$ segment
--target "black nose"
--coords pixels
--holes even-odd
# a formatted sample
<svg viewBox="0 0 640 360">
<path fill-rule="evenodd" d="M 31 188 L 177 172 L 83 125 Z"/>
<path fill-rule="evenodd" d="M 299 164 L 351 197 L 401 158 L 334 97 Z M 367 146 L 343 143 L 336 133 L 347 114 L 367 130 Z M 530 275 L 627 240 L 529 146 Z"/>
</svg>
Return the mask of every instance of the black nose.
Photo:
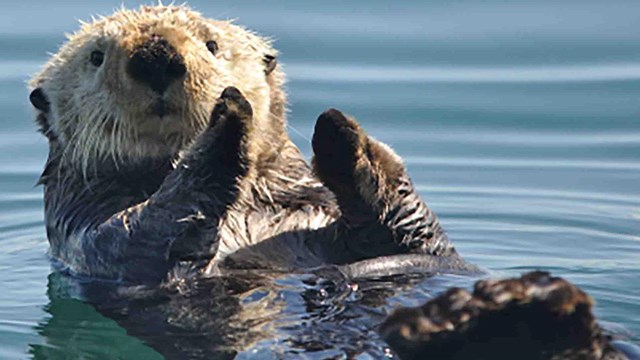
<svg viewBox="0 0 640 360">
<path fill-rule="evenodd" d="M 134 79 L 149 86 L 153 90 L 158 93 L 163 93 L 172 82 L 184 76 L 186 69 L 183 59 L 177 52 L 173 46 L 159 35 L 153 35 L 150 39 L 137 48 L 128 61 L 127 70 L 128 74 Z"/>
</svg>

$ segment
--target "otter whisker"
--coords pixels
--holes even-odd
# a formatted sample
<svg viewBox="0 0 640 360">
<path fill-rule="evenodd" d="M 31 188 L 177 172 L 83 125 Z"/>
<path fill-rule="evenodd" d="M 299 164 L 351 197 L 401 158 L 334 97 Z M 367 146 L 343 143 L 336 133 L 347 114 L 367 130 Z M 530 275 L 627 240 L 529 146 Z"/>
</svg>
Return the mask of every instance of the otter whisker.
<svg viewBox="0 0 640 360">
<path fill-rule="evenodd" d="M 118 116 L 116 116 L 112 119 L 113 123 L 111 138 L 112 136 L 111 143 L 111 149 L 112 157 L 117 170 L 119 168 L 119 164 L 122 160 L 121 153 L 117 150 L 121 148 L 120 137 L 120 133 L 122 132 L 120 128 L 121 126 L 120 121 Z"/>
<path fill-rule="evenodd" d="M 311 143 L 311 139 L 306 136 L 301 132 L 294 127 L 294 126 L 289 123 L 287 123 L 287 127 L 294 131 L 297 135 L 301 137 L 309 143 Z"/>
<path fill-rule="evenodd" d="M 111 119 L 107 120 L 111 122 L 110 140 L 111 147 L 110 145 L 110 151 L 111 157 L 114 163 L 117 170 L 119 170 L 118 161 L 116 157 L 116 153 L 117 151 L 115 146 L 116 138 L 116 120 L 112 118 Z"/>
</svg>

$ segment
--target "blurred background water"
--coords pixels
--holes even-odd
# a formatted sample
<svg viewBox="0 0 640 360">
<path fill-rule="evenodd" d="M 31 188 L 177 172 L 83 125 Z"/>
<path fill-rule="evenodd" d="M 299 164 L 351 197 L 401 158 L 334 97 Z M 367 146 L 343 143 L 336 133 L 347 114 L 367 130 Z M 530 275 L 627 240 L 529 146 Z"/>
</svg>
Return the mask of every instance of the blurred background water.
<svg viewBox="0 0 640 360">
<path fill-rule="evenodd" d="M 309 140 L 317 114 L 332 106 L 355 116 L 370 134 L 393 146 L 405 160 L 413 179 L 427 201 L 439 215 L 461 255 L 499 276 L 509 276 L 533 269 L 544 269 L 572 280 L 595 298 L 598 317 L 632 342 L 640 341 L 640 3 L 636 1 L 414 1 L 320 2 L 204 1 L 189 1 L 192 6 L 212 18 L 236 18 L 240 24 L 274 38 L 289 79 L 291 138 L 310 156 Z M 47 256 L 41 188 L 34 186 L 47 156 L 46 140 L 35 131 L 25 82 L 64 41 L 63 33 L 76 30 L 79 20 L 111 13 L 120 2 L 75 0 L 62 3 L 34 0 L 5 3 L 0 18 L 0 358 L 157 358 L 161 355 L 80 300 L 52 298 L 51 266 Z M 418 304 L 441 289 L 430 280 L 415 284 L 382 305 L 382 315 L 398 304 Z M 299 319 L 305 310 L 297 304 L 299 279 L 290 279 L 285 297 L 289 319 Z M 287 355 L 295 345 L 275 339 L 262 342 L 241 356 L 267 356 L 267 349 L 278 347 Z M 346 353 L 343 347 L 330 347 L 306 355 L 317 358 Z M 277 339 L 289 339 L 299 335 L 283 329 Z M 456 278 L 445 283 L 467 286 L 472 281 Z M 374 357 L 385 352 L 376 348 L 368 353 Z M 138 2 L 124 1 L 125 7 L 137 6 Z"/>
</svg>

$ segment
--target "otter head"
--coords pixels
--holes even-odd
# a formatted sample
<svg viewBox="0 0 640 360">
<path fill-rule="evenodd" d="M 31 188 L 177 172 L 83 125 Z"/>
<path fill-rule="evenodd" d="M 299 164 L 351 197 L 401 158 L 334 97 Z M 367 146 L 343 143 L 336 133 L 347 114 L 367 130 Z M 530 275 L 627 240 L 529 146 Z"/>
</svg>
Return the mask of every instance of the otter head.
<svg viewBox="0 0 640 360">
<path fill-rule="evenodd" d="M 129 162 L 143 159 L 174 156 L 206 126 L 215 101 L 226 86 L 235 86 L 241 90 L 253 106 L 255 125 L 264 141 L 279 142 L 284 133 L 284 109 L 283 74 L 276 66 L 276 53 L 267 40 L 227 21 L 209 20 L 184 6 L 154 6 L 131 10 L 121 10 L 112 15 L 83 24 L 79 31 L 69 36 L 68 40 L 31 82 L 30 100 L 38 112 L 38 121 L 50 140 L 54 138 L 62 159 L 85 170 L 92 165 L 104 161 Z"/>
</svg>

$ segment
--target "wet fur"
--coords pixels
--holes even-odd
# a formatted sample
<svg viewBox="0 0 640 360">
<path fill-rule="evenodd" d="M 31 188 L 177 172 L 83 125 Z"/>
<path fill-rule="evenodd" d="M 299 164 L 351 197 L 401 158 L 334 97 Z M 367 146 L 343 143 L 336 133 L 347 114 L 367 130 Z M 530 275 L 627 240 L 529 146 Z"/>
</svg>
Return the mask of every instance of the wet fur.
<svg viewBox="0 0 640 360">
<path fill-rule="evenodd" d="M 461 288 L 452 288 L 419 307 L 399 309 L 386 319 L 380 328 L 381 334 L 403 360 L 423 359 L 426 355 L 440 359 L 539 359 L 562 360 L 574 359 L 611 360 L 623 360 L 628 358 L 624 354 L 613 347 L 611 336 L 606 335 L 596 321 L 592 312 L 593 300 L 576 286 L 561 278 L 553 277 L 547 272 L 530 272 L 519 278 L 499 280 L 485 280 L 476 282 L 472 294 Z"/>
<path fill-rule="evenodd" d="M 46 221 L 52 256 L 77 275 L 137 283 L 163 281 L 173 267 L 189 261 L 201 276 L 217 275 L 225 268 L 312 268 L 329 264 L 347 264 L 382 256 L 409 254 L 450 257 L 457 270 L 475 270 L 460 260 L 434 214 L 428 209 L 412 185 L 400 158 L 387 146 L 366 135 L 356 122 L 336 110 L 328 110 L 318 118 L 313 141 L 315 155 L 312 170 L 286 133 L 284 75 L 275 62 L 275 53 L 268 41 L 231 23 L 206 19 L 185 7 L 160 6 L 122 11 L 82 26 L 32 81 L 32 102 L 38 111 L 38 123 L 50 143 L 50 155 L 41 179 L 45 189 Z M 170 86 L 162 97 L 175 112 L 167 118 L 154 118 L 148 112 L 157 94 L 126 76 L 127 56 L 151 36 L 162 36 L 173 44 L 187 66 L 186 78 Z M 88 63 L 89 54 L 97 48 L 105 52 L 105 61 L 98 69 Z M 211 54 L 204 43 L 213 38 L 220 45 L 220 53 Z M 380 262 L 394 268 L 392 259 Z M 411 264 L 438 262 L 410 260 Z"/>
</svg>

